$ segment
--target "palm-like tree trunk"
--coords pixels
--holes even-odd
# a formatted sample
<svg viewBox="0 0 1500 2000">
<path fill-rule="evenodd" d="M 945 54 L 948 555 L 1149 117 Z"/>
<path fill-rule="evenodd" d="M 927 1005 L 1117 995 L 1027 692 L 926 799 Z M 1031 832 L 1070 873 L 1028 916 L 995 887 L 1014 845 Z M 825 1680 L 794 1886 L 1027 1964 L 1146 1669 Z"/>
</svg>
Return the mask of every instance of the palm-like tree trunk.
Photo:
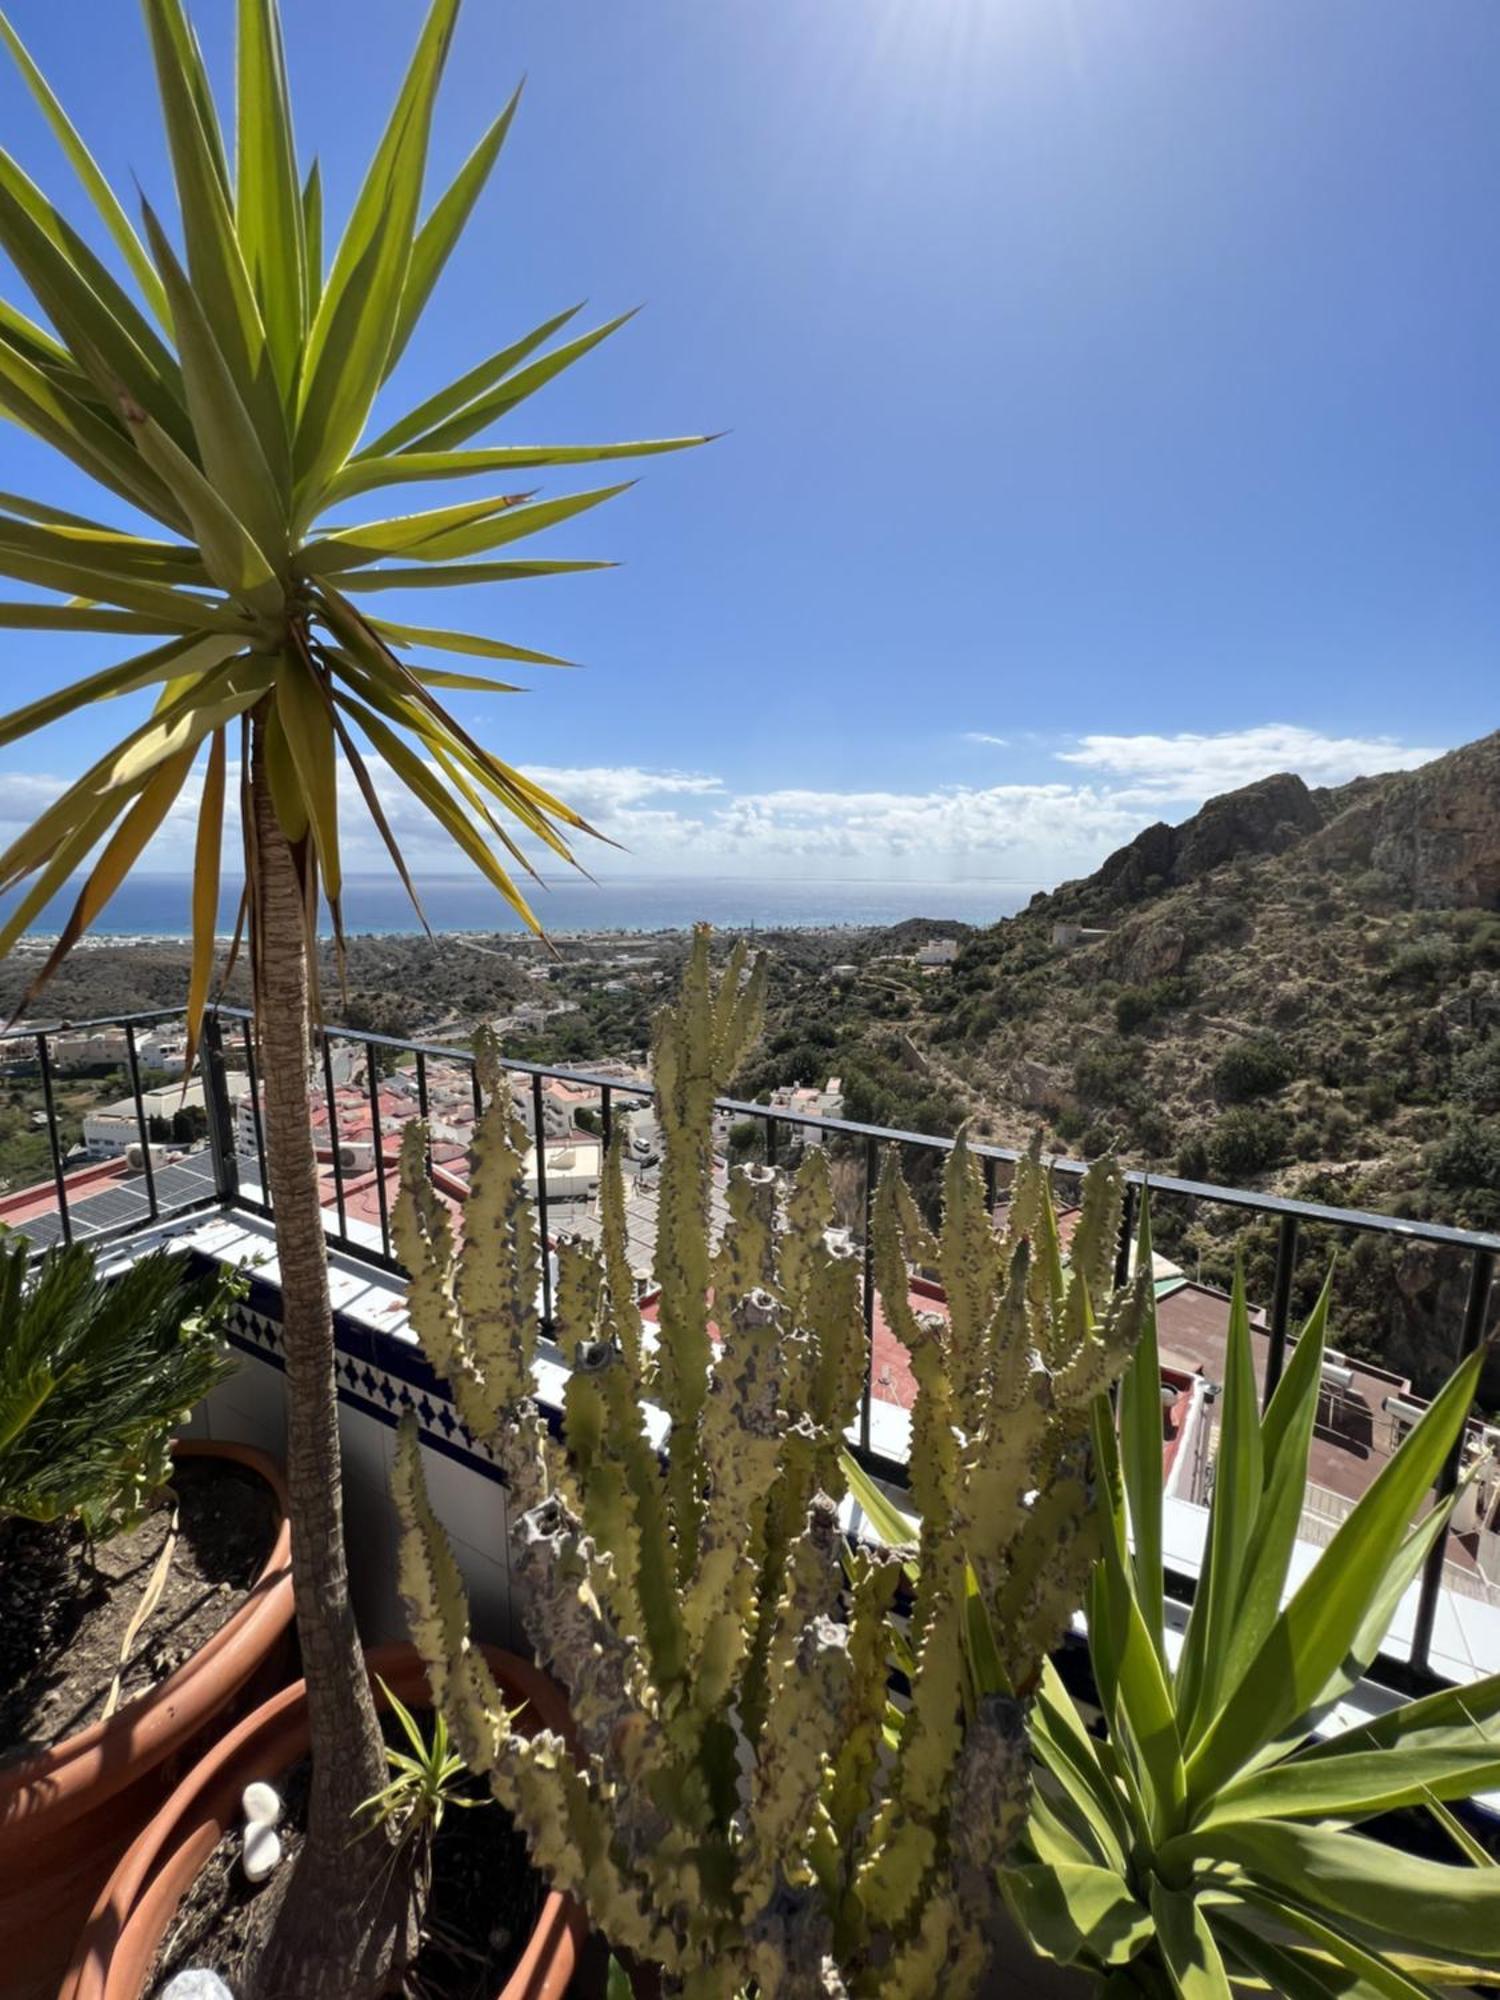
<svg viewBox="0 0 1500 2000">
<path fill-rule="evenodd" d="M 269 1180 L 283 1309 L 288 1479 L 297 1628 L 306 1683 L 313 1758 L 306 1841 L 257 1968 L 256 1987 L 265 2000 L 335 2000 L 383 1991 L 408 1948 L 410 1923 L 388 1832 L 355 1821 L 356 1809 L 387 1782 L 384 1754 L 350 1596 L 343 1526 L 333 1324 L 311 1115 L 309 975 L 301 870 L 275 816 L 257 734 L 252 780 L 256 858 L 258 973 L 257 1016 Z"/>
</svg>

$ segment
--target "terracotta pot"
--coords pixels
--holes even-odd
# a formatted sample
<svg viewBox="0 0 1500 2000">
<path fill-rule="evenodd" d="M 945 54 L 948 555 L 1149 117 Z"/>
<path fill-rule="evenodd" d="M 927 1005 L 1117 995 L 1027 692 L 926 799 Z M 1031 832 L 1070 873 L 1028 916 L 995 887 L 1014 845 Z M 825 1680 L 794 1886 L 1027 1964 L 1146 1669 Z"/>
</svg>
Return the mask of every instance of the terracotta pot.
<svg viewBox="0 0 1500 2000">
<path fill-rule="evenodd" d="M 226 1831 L 241 1825 L 241 1793 L 252 1778 L 274 1779 L 308 1752 L 308 1731 L 303 1682 L 286 1688 L 248 1716 L 208 1751 L 129 1849 L 95 1905 L 61 1989 L 59 2000 L 141 2000 L 154 1958 L 179 1903 Z M 588 1934 L 583 1913 L 557 1890 L 547 1892 L 533 1935 L 497 2000 L 563 2000 Z M 526 1703 L 519 1725 L 572 1733 L 564 1695 L 540 1670 L 501 1649 L 485 1646 L 483 1652 L 509 1703 Z M 372 1676 L 378 1675 L 404 1703 L 420 1707 L 428 1698 L 425 1670 L 413 1647 L 403 1645 L 372 1649 L 365 1657 Z"/>
<path fill-rule="evenodd" d="M 80 1927 L 115 1864 L 241 1695 L 262 1699 L 290 1669 L 289 1639 L 293 1609 L 286 1489 L 279 1464 L 261 1452 L 240 1445 L 181 1442 L 175 1448 L 177 1457 L 214 1457 L 248 1467 L 262 1478 L 275 1495 L 280 1521 L 271 1551 L 251 1593 L 213 1637 L 169 1677 L 124 1705 L 112 1716 L 23 1761 L 0 1770 L 0 1953 L 4 1991 L 11 2000 L 37 2000 L 54 1994 Z"/>
</svg>

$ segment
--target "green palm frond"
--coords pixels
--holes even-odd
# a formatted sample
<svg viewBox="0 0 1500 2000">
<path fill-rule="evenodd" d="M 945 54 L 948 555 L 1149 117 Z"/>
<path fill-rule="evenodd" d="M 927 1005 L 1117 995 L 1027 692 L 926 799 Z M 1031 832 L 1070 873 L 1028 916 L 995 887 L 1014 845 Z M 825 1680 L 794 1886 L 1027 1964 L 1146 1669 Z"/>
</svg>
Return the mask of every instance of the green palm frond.
<svg viewBox="0 0 1500 2000">
<path fill-rule="evenodd" d="M 511 691 L 511 683 L 423 666 L 427 648 L 548 666 L 564 662 L 499 639 L 376 619 L 364 600 L 388 589 L 444 589 L 592 570 L 603 562 L 514 555 L 512 546 L 617 496 L 619 484 L 554 497 L 516 488 L 516 473 L 667 453 L 706 441 L 696 435 L 590 446 L 496 442 L 482 436 L 626 323 L 629 312 L 556 343 L 577 307 L 557 312 L 372 432 L 373 404 L 417 331 L 435 286 L 501 155 L 520 93 L 502 107 L 453 180 L 423 212 L 427 154 L 460 0 L 433 0 L 392 114 L 327 261 L 320 176 L 298 160 L 277 0 L 239 0 L 233 134 L 227 140 L 183 0 L 143 0 L 177 202 L 179 239 L 145 200 L 137 227 L 3 12 L 0 36 L 124 265 L 118 277 L 12 158 L 0 148 L 0 246 L 31 294 L 30 311 L 0 300 L 0 411 L 89 474 L 107 495 L 160 525 L 151 533 L 65 512 L 40 499 L 0 494 L 0 573 L 29 591 L 0 609 L 0 627 L 140 635 L 133 656 L 0 719 L 0 745 L 113 696 L 157 689 L 157 706 L 0 857 L 0 884 L 31 888 L 0 937 L 2 952 L 81 866 L 91 869 L 43 979 L 94 919 L 207 757 L 196 846 L 191 1032 L 209 993 L 225 806 L 228 724 L 243 716 L 263 749 L 278 818 L 303 872 L 310 926 L 325 902 L 338 929 L 342 867 L 337 772 L 345 764 L 408 889 L 412 883 L 372 784 L 367 759 L 378 756 L 528 924 L 539 926 L 511 871 L 528 866 L 504 822 L 566 860 L 585 821 L 472 740 L 437 696 L 443 690 Z M 329 520 L 329 513 L 386 486 L 503 479 L 505 490 L 403 516 Z"/>
<path fill-rule="evenodd" d="M 138 1259 L 115 1280 L 100 1279 L 91 1249 L 81 1244 L 48 1251 L 29 1285 L 26 1278 L 29 1242 L 18 1237 L 0 1244 L 0 1515 L 36 1520 L 77 1519 L 98 1539 L 136 1519 L 169 1477 L 170 1439 L 183 1414 L 203 1398 L 230 1366 L 221 1335 L 225 1314 L 240 1288 L 237 1280 L 189 1278 L 180 1259 L 165 1251 Z"/>
</svg>

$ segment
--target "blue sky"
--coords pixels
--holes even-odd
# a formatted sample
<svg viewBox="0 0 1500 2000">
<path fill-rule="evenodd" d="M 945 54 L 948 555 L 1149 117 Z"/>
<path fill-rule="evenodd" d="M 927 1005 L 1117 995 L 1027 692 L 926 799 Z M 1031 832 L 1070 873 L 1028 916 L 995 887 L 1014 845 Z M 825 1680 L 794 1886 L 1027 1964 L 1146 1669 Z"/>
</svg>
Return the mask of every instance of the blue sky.
<svg viewBox="0 0 1500 2000">
<path fill-rule="evenodd" d="M 1289 763 L 1317 782 L 1414 761 L 1495 727 L 1500 603 L 1500 279 L 1493 230 L 1500 185 L 1500 8 L 1479 0 L 739 0 L 470 0 L 451 66 L 434 174 L 450 172 L 523 71 L 529 86 L 506 156 L 396 388 L 408 401 L 551 311 L 586 296 L 598 318 L 644 300 L 642 316 L 498 434 L 533 443 L 728 428 L 711 449 L 647 465 L 635 491 L 553 537 L 552 553 L 619 557 L 614 573 L 478 591 L 460 620 L 588 663 L 508 702 L 462 698 L 502 754 L 549 773 L 632 850 L 605 870 L 1048 881 L 1090 865 L 1148 818 L 1181 816 L 1209 792 Z M 389 105 L 420 14 L 415 0 L 294 0 L 287 32 L 303 151 L 318 150 L 340 213 Z M 132 5 L 10 0 L 9 12 L 114 178 L 167 199 L 143 30 Z M 97 741 L 94 725 L 54 732 L 0 755 L 0 820 L 21 821 Z M 27 692 L 112 657 L 111 644 L 5 634 L 8 685 Z M 68 176 L 13 76 L 0 74 L 0 132 L 34 174 L 77 213 Z M 83 486 L 12 428 L 0 431 L 0 484 L 77 505 Z M 231 0 L 199 0 L 195 13 L 215 70 L 227 83 Z M 188 851 L 178 825 L 155 857 L 168 869 Z"/>
</svg>

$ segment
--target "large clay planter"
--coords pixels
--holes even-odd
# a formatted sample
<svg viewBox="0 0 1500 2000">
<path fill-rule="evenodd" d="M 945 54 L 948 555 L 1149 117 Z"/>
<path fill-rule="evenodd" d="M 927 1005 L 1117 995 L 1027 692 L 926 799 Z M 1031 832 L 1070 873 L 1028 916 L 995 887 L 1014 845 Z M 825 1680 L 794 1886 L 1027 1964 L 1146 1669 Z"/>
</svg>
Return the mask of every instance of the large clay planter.
<svg viewBox="0 0 1500 2000">
<path fill-rule="evenodd" d="M 96 1904 L 61 1989 L 59 2000 L 141 2000 L 154 1958 L 178 1905 L 226 1831 L 241 1824 L 241 1793 L 251 1779 L 274 1779 L 308 1751 L 308 1730 L 303 1683 L 286 1688 L 248 1716 L 205 1755 L 130 1848 Z M 583 1912 L 556 1890 L 547 1892 L 533 1935 L 497 2000 L 563 2000 L 588 1934 Z M 565 1696 L 539 1669 L 498 1648 L 484 1647 L 485 1656 L 508 1702 L 527 1704 L 517 1725 L 571 1733 Z M 370 1650 L 366 1663 L 405 1704 L 420 1707 L 428 1698 L 425 1670 L 413 1647 L 392 1646 Z"/>
<path fill-rule="evenodd" d="M 270 1554 L 250 1594 L 212 1638 L 168 1678 L 121 1707 L 116 1714 L 22 1762 L 0 1769 L 0 1985 L 9 2000 L 51 2000 L 84 1920 L 111 1870 L 242 1695 L 262 1699 L 290 1670 L 289 1638 L 293 1609 L 286 1490 L 279 1465 L 260 1451 L 233 1444 L 182 1443 L 175 1446 L 178 1457 L 215 1457 L 246 1466 L 261 1477 L 274 1494 L 281 1519 Z"/>
</svg>

